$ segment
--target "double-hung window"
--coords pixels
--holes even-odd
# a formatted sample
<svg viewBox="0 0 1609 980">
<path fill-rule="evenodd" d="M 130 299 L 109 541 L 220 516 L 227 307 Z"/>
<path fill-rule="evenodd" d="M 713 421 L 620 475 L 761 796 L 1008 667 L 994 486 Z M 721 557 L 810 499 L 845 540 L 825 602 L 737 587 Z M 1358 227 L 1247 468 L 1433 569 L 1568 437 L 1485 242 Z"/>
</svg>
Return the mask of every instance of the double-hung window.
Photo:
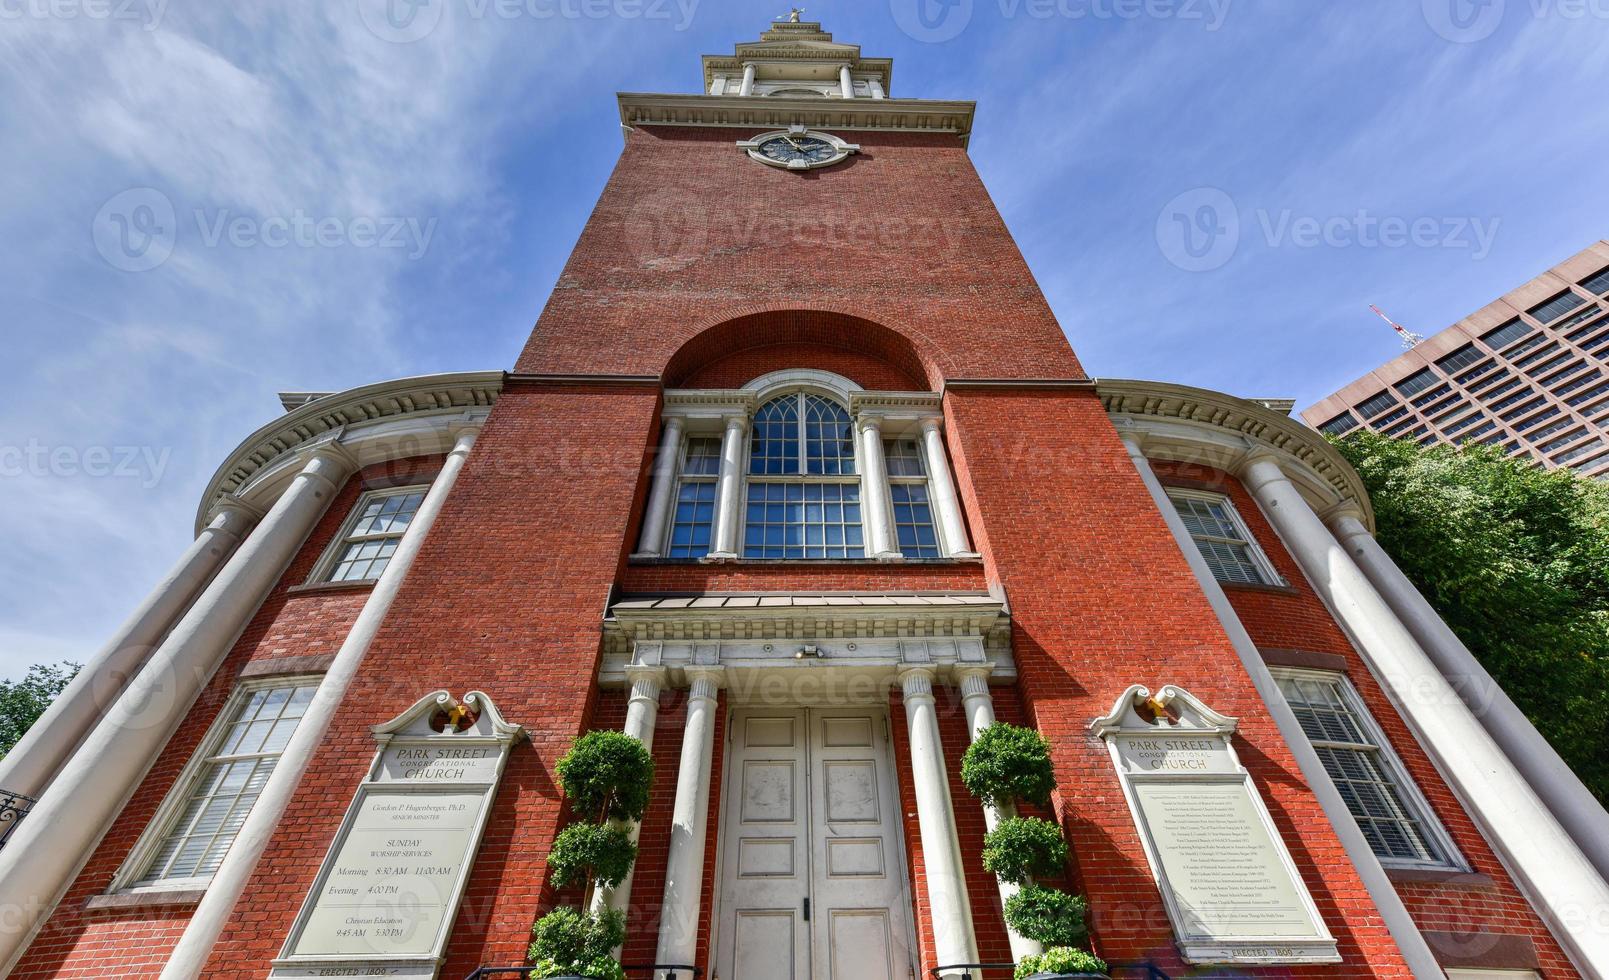
<svg viewBox="0 0 1609 980">
<path fill-rule="evenodd" d="M 367 492 L 359 500 L 334 546 L 321 563 L 313 581 L 341 582 L 374 580 L 380 577 L 425 497 L 429 487 L 417 486 Z"/>
<path fill-rule="evenodd" d="M 311 701 L 318 682 L 316 678 L 277 679 L 241 685 L 223 711 L 116 880 L 113 887 L 194 887 L 205 883 L 219 867 Z"/>
<path fill-rule="evenodd" d="M 1271 585 L 1284 583 L 1225 495 L 1172 488 L 1166 493 L 1217 581 L 1228 583 Z"/>
<path fill-rule="evenodd" d="M 710 552 L 721 455 L 721 440 L 716 437 L 693 436 L 685 440 L 681 459 L 675 500 L 666 554 L 670 558 L 702 558 Z"/>
<path fill-rule="evenodd" d="M 750 558 L 823 559 L 865 557 L 859 478 L 857 474 L 852 422 L 846 409 L 833 399 L 811 392 L 791 392 L 764 403 L 754 415 L 748 470 L 743 555 Z"/>
<path fill-rule="evenodd" d="M 914 439 L 894 438 L 883 441 L 896 545 L 905 558 L 941 558 L 943 554 L 935 523 L 924 453 L 921 443 Z"/>
<path fill-rule="evenodd" d="M 1370 846 L 1383 863 L 1390 866 L 1463 869 L 1452 844 L 1348 680 L 1338 674 L 1308 670 L 1278 669 L 1273 671 L 1281 691 Z"/>
</svg>

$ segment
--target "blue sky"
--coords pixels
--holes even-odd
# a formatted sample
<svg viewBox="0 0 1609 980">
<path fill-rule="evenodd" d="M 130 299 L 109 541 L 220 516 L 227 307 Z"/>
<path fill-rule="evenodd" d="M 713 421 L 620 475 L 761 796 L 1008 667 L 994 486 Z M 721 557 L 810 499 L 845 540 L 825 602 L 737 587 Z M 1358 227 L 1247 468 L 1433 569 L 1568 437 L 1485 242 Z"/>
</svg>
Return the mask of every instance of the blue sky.
<svg viewBox="0 0 1609 980">
<path fill-rule="evenodd" d="M 787 5 L 713 0 L 421 0 L 400 36 L 379 0 L 332 0 L 326 5 L 174 0 L 4 0 L 0 13 L 0 225 L 12 258 L 0 268 L 6 397 L 0 409 L 0 676 L 19 676 L 29 663 L 89 656 L 185 546 L 204 483 L 238 440 L 277 413 L 277 390 L 343 388 L 395 376 L 511 366 L 620 149 L 614 91 L 696 91 L 700 56 L 752 37 Z M 1363 0 L 1325 5 L 1259 0 L 947 0 L 828 0 L 805 12 L 870 55 L 895 58 L 894 96 L 978 100 L 972 156 L 1087 368 L 1097 376 L 1157 378 L 1307 404 L 1398 352 L 1395 338 L 1366 310 L 1370 302 L 1428 334 L 1606 234 L 1609 185 L 1601 176 L 1609 117 L 1609 0 Z"/>
</svg>

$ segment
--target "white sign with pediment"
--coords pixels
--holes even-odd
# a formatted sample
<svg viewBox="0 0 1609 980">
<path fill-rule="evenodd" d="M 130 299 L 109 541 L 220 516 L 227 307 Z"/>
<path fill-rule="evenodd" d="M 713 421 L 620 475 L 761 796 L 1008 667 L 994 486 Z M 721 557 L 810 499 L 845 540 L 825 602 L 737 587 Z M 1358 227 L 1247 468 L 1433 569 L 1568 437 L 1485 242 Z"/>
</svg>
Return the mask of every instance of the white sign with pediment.
<svg viewBox="0 0 1609 980">
<path fill-rule="evenodd" d="M 269 978 L 275 980 L 327 977 L 387 977 L 402 980 L 435 980 L 442 961 L 445 945 L 506 761 L 521 728 L 506 723 L 488 697 L 471 691 L 461 704 L 443 690 L 423 697 L 399 717 L 371 729 L 381 746 L 349 809 Z"/>
<path fill-rule="evenodd" d="M 1217 714 L 1184 689 L 1166 685 L 1154 697 L 1147 688 L 1135 684 L 1120 696 L 1109 714 L 1092 722 L 1092 731 L 1106 741 L 1157 881 L 1184 960 L 1202 964 L 1258 964 L 1340 962 L 1336 946 L 1231 741 L 1237 719 Z"/>
</svg>

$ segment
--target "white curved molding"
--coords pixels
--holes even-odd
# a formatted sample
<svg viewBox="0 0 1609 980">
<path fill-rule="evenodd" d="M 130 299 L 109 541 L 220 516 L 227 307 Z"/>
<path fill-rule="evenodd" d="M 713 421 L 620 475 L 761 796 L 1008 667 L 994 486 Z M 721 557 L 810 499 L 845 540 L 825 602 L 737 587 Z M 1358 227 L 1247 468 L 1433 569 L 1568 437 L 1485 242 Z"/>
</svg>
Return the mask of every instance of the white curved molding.
<svg viewBox="0 0 1609 980">
<path fill-rule="evenodd" d="M 1359 475 L 1322 435 L 1295 420 L 1249 400 L 1190 386 L 1125 379 L 1101 379 L 1096 382 L 1097 393 L 1120 433 L 1137 435 L 1147 458 L 1202 464 L 1235 474 L 1252 455 L 1271 454 L 1317 512 L 1347 505 L 1359 511 L 1365 524 L 1373 530 L 1373 510 Z"/>
<path fill-rule="evenodd" d="M 243 440 L 214 474 L 202 496 L 197 513 L 197 534 L 220 505 L 236 505 L 263 512 L 294 476 L 302 456 L 309 450 L 335 446 L 360 467 L 408 456 L 445 453 L 451 449 L 457 431 L 467 424 L 479 424 L 500 393 L 504 375 L 498 371 L 428 375 L 380 382 L 320 397 L 268 423 Z"/>
<path fill-rule="evenodd" d="M 845 377 L 831 372 L 814 369 L 788 369 L 768 373 L 746 383 L 742 390 L 752 392 L 756 401 L 761 404 L 773 397 L 792 391 L 812 389 L 832 394 L 847 406 L 853 394 L 863 390 L 859 384 Z"/>
<path fill-rule="evenodd" d="M 860 131 L 928 132 L 958 135 L 964 143 L 972 128 L 975 102 L 896 99 L 838 99 L 621 93 L 618 97 L 621 125 L 626 129 L 642 126 L 732 127 L 758 129 L 783 129 L 798 123 L 813 129 Z"/>
</svg>

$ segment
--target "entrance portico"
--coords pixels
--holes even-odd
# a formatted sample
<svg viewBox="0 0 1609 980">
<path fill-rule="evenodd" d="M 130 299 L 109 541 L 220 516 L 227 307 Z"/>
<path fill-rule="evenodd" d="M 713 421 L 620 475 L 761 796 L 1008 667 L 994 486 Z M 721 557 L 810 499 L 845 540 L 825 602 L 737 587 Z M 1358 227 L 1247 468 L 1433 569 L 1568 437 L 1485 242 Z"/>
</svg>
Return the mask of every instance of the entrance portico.
<svg viewBox="0 0 1609 980">
<path fill-rule="evenodd" d="M 988 682 L 1007 685 L 1016 679 L 1009 649 L 1009 621 L 1001 601 L 987 594 L 930 593 L 700 596 L 626 598 L 611 606 L 601 684 L 640 690 L 645 673 L 689 692 L 670 830 L 656 962 L 689 965 L 697 958 L 699 923 L 709 921 L 712 977 L 904 978 L 921 974 L 916 935 L 931 930 L 934 958 L 943 976 L 962 976 L 979 959 L 948 778 L 960 759 L 945 759 L 933 689 L 965 682 L 969 705 L 990 700 Z M 897 690 L 904 707 L 909 786 L 901 787 L 889 712 L 890 692 Z M 724 687 L 728 711 L 723 758 L 711 751 L 716 686 Z M 921 851 L 923 903 L 907 874 L 909 847 Z M 717 773 L 722 789 L 714 834 L 703 825 Z M 900 813 L 900 798 L 914 802 L 917 831 L 907 840 Z M 717 868 L 714 889 L 706 895 L 697 870 L 713 860 Z M 610 903 L 631 907 L 618 888 Z M 717 853 L 703 853 L 709 838 Z M 639 911 L 652 897 L 638 896 Z"/>
</svg>

